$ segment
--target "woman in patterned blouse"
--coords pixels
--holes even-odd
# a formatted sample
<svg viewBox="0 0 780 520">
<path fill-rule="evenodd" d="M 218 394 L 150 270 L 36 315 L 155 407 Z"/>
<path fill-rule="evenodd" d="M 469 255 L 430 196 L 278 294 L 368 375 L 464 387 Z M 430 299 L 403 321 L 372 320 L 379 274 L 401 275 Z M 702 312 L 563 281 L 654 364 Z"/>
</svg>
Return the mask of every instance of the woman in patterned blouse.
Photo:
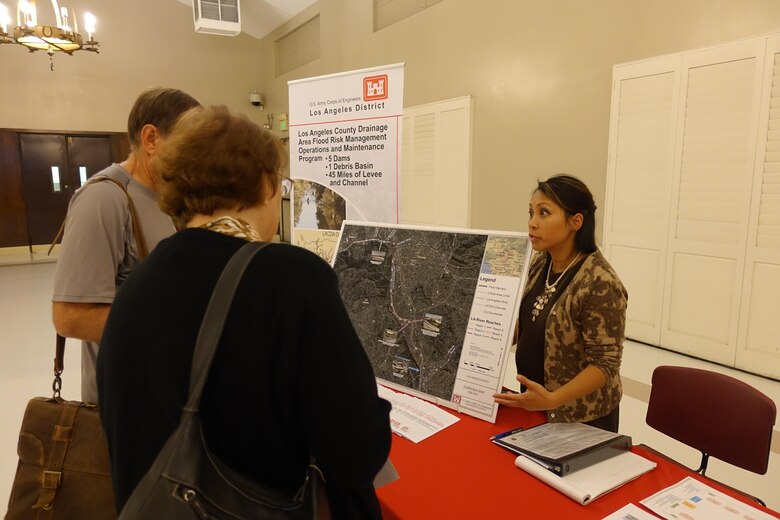
<svg viewBox="0 0 780 520">
<path fill-rule="evenodd" d="M 583 422 L 611 431 L 617 431 L 622 387 L 619 372 L 623 348 L 626 308 L 628 295 L 615 271 L 599 251 L 595 241 L 595 205 L 592 194 L 582 181 L 570 175 L 557 175 L 539 183 L 529 202 L 529 236 L 535 252 L 521 304 L 516 333 L 516 362 L 521 393 L 508 392 L 494 395 L 495 402 L 508 406 L 545 411 L 549 422 Z"/>
</svg>

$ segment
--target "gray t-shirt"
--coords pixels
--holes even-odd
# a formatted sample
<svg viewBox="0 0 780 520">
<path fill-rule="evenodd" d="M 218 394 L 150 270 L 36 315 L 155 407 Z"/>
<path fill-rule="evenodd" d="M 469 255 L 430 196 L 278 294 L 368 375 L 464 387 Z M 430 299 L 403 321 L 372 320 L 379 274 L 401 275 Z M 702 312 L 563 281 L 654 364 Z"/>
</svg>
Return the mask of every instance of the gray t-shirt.
<svg viewBox="0 0 780 520">
<path fill-rule="evenodd" d="M 76 192 L 70 201 L 64 235 L 59 252 L 52 301 L 57 302 L 82 303 L 112 303 L 117 290 L 133 268 L 139 263 L 137 243 L 133 231 L 127 198 L 118 186 L 109 181 L 86 184 Z M 153 249 L 159 241 L 173 234 L 176 230 L 171 218 L 159 209 L 155 193 L 133 179 L 120 164 L 114 164 L 95 175 L 105 175 L 124 183 L 135 206 L 149 252 Z M 83 341 L 81 394 L 82 400 L 97 403 L 96 364 L 98 343 Z"/>
</svg>

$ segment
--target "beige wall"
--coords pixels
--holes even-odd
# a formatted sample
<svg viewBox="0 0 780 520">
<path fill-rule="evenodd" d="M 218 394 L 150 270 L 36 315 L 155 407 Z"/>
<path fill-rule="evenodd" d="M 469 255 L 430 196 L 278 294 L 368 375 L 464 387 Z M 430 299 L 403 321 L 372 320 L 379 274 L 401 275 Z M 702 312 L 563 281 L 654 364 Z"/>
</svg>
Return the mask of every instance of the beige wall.
<svg viewBox="0 0 780 520">
<path fill-rule="evenodd" d="M 233 38 L 195 34 L 190 8 L 174 0 L 137 0 L 132 1 L 78 0 L 76 7 L 88 6 L 97 16 L 101 55 L 55 56 L 55 72 L 50 72 L 46 54 L 31 55 L 17 46 L 0 46 L 0 128 L 123 131 L 127 112 L 136 94 L 145 87 L 159 85 L 183 88 L 205 103 L 223 103 L 263 124 L 266 114 L 287 112 L 287 80 L 398 62 L 406 62 L 405 106 L 411 106 L 469 94 L 475 99 L 472 225 L 477 228 L 525 230 L 526 200 L 536 178 L 564 170 L 582 177 L 593 189 L 599 206 L 603 206 L 612 65 L 619 63 L 780 31 L 780 1 L 767 0 L 447 0 L 374 34 L 372 30 L 372 0 L 321 0 L 260 42 L 244 34 Z M 273 40 L 318 12 L 321 18 L 321 58 L 277 79 L 273 72 Z M 261 87 L 268 105 L 265 113 L 248 106 L 247 93 Z M 39 2 L 40 21 L 47 22 L 46 2 Z"/>
<path fill-rule="evenodd" d="M 97 38 L 100 42 L 100 55 L 78 52 L 72 56 L 58 55 L 54 57 L 54 71 L 49 70 L 49 57 L 41 52 L 31 55 L 19 45 L 3 45 L 0 50 L 0 127 L 45 130 L 125 131 L 128 110 L 139 91 L 152 86 L 163 86 L 183 89 L 207 104 L 221 103 L 246 113 L 259 123 L 265 121 L 260 112 L 248 105 L 248 92 L 261 86 L 258 40 L 243 34 L 233 38 L 194 33 L 191 8 L 173 0 L 135 0 L 122 2 L 115 0 L 73 0 L 77 11 L 91 10 L 98 18 Z M 38 22 L 53 24 L 53 15 L 49 2 L 38 2 Z M 15 0 L 3 2 L 15 6 Z"/>
<path fill-rule="evenodd" d="M 288 80 L 405 61 L 405 107 L 470 94 L 475 97 L 472 203 L 473 228 L 526 230 L 527 198 L 537 177 L 564 171 L 580 176 L 590 185 L 601 208 L 604 201 L 612 68 L 614 64 L 780 31 L 780 1 L 767 0 L 448 0 L 373 34 L 371 0 L 321 0 L 262 41 L 264 89 L 271 112 L 286 112 Z M 272 56 L 274 39 L 319 12 L 321 23 L 321 58 L 279 78 L 274 78 Z"/>
</svg>

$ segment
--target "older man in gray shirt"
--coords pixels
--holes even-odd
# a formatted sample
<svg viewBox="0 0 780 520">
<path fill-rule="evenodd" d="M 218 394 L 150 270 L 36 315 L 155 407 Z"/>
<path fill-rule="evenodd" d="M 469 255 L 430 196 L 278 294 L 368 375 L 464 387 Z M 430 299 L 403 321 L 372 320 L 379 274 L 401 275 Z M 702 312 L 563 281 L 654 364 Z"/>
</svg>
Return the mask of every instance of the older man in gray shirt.
<svg viewBox="0 0 780 520">
<path fill-rule="evenodd" d="M 90 182 L 76 192 L 70 202 L 55 277 L 53 299 L 53 320 L 55 328 L 61 336 L 83 339 L 82 360 L 82 400 L 97 403 L 97 394 L 95 368 L 99 343 L 111 304 L 118 288 L 141 259 L 130 213 L 128 195 L 132 199 L 148 249 L 153 249 L 157 243 L 175 232 L 173 221 L 157 207 L 155 177 L 151 161 L 181 114 L 200 103 L 186 93 L 175 89 L 154 88 L 142 92 L 135 102 L 128 119 L 128 134 L 132 151 L 124 162 L 110 166 L 96 175 L 109 177 L 125 186 L 128 196 L 114 182 Z"/>
</svg>

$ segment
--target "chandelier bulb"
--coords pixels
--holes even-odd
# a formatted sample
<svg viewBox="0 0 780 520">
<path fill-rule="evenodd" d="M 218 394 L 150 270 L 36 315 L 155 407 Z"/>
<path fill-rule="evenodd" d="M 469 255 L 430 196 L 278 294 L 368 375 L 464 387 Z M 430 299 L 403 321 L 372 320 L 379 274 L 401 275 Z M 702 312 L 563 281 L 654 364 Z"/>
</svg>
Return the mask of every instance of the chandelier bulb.
<svg viewBox="0 0 780 520">
<path fill-rule="evenodd" d="M 8 27 L 10 23 L 10 17 L 8 9 L 5 5 L 0 3 L 0 29 L 3 34 L 8 34 Z"/>
<path fill-rule="evenodd" d="M 12 27 L 9 10 L 0 2 L 0 44 L 18 44 L 24 46 L 31 52 L 44 51 L 50 56 L 50 67 L 53 71 L 53 54 L 60 52 L 71 55 L 76 51 L 82 50 L 99 53 L 99 44 L 94 38 L 96 19 L 92 14 L 86 13 L 84 19 L 84 26 L 88 32 L 88 37 L 85 41 L 79 31 L 77 13 L 72 7 L 60 7 L 58 0 L 51 0 L 56 20 L 56 26 L 38 25 L 35 0 L 19 0 L 17 4 L 17 25 Z"/>
<path fill-rule="evenodd" d="M 88 34 L 88 41 L 92 41 L 96 26 L 96 17 L 87 11 L 84 16 L 85 25 L 85 29 Z"/>
<path fill-rule="evenodd" d="M 64 24 L 61 15 L 61 10 L 58 4 L 58 0 L 51 0 L 52 7 L 55 14 L 56 26 L 63 29 Z"/>
</svg>

